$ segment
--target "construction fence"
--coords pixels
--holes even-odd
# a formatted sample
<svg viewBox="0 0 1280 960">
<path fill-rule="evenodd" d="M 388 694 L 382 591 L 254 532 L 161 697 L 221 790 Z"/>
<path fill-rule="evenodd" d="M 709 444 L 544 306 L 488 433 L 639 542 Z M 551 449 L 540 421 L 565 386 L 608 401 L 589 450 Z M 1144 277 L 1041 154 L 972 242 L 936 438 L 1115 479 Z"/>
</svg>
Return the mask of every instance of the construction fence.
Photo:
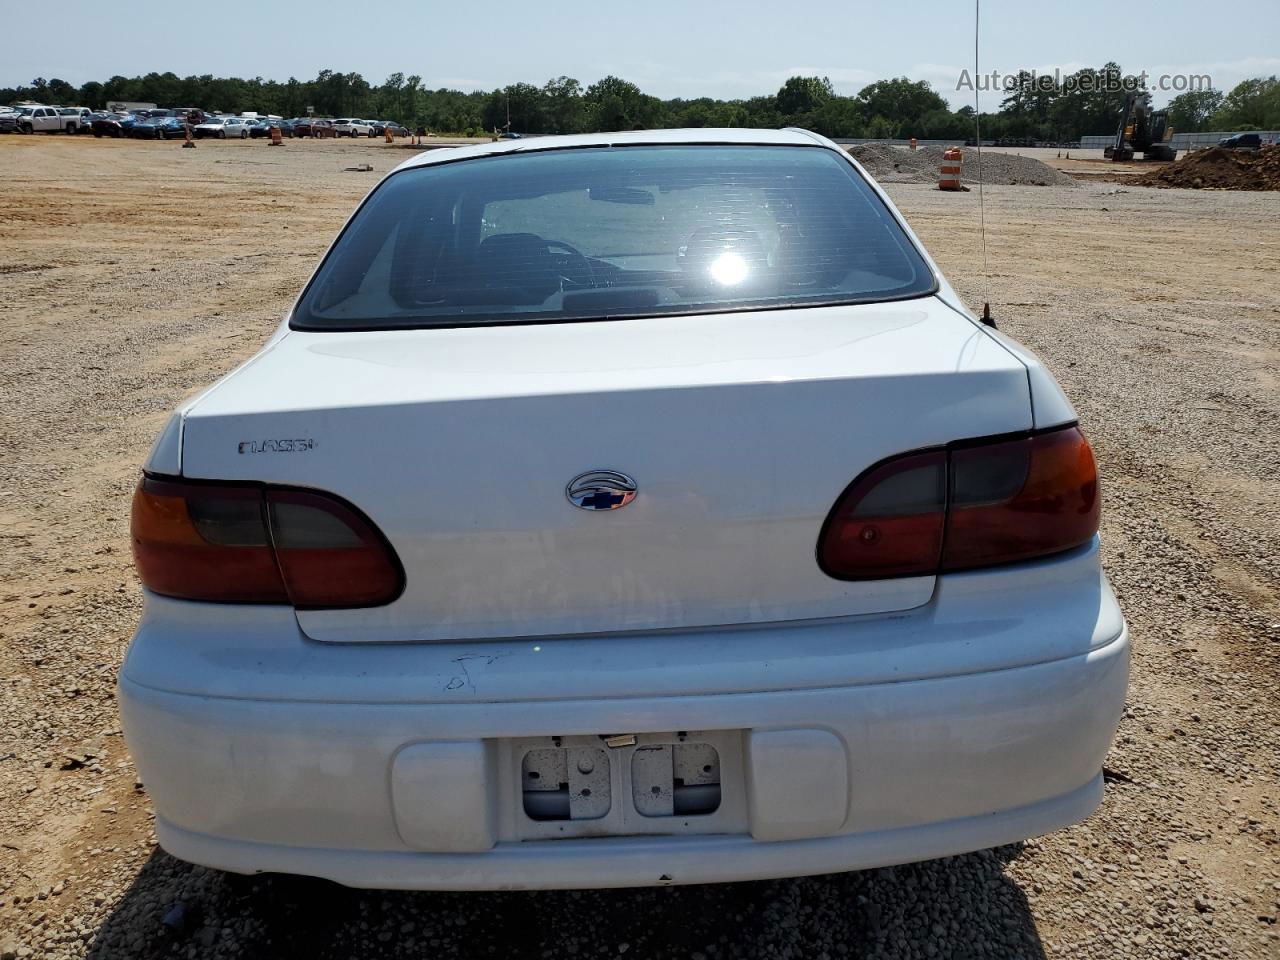
<svg viewBox="0 0 1280 960">
<path fill-rule="evenodd" d="M 1280 143 L 1280 131 L 1227 131 L 1192 133 L 1175 133 L 1170 144 L 1175 150 L 1182 151 L 1201 149 L 1216 145 L 1221 139 L 1232 136 L 1239 132 L 1258 133 L 1263 144 L 1273 144 Z M 1115 134 L 1095 136 L 1083 136 L 1080 140 L 1080 149 L 1104 149 L 1114 143 Z"/>
</svg>

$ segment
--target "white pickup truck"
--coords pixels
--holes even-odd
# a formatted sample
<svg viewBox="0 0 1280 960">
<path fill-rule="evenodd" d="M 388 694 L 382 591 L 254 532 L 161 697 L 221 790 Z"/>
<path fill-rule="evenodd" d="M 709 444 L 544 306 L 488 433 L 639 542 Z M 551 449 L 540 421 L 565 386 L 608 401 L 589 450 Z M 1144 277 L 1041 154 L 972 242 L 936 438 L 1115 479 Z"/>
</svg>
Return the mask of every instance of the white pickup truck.
<svg viewBox="0 0 1280 960">
<path fill-rule="evenodd" d="M 46 132 L 60 132 L 75 133 L 83 119 L 79 112 L 64 112 L 67 108 L 44 106 L 22 106 L 17 109 L 17 130 L 21 133 Z"/>
</svg>

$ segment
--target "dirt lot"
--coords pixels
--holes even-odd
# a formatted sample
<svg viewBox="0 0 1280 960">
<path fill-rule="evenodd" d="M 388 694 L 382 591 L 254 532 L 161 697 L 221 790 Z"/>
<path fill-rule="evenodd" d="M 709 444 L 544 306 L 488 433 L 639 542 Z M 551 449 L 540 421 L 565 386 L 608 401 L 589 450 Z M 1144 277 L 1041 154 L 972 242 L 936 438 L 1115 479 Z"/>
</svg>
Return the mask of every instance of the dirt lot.
<svg viewBox="0 0 1280 960">
<path fill-rule="evenodd" d="M 1066 173 L 1080 181 L 1104 181 L 1124 183 L 1134 178 L 1144 176 L 1160 170 L 1165 166 L 1164 162 L 1141 160 L 1118 163 L 1106 159 L 1101 149 L 1033 148 L 1009 147 L 985 147 L 982 152 L 1000 152 L 1037 159 Z M 974 148 L 965 148 L 966 158 Z"/>
<path fill-rule="evenodd" d="M 1134 659 L 1130 702 L 1108 763 L 1106 803 L 1087 823 L 1035 841 L 926 864 L 793 881 L 603 893 L 428 895 L 357 892 L 299 880 L 236 881 L 174 861 L 155 847 L 145 787 L 138 784 L 116 718 L 112 681 L 140 607 L 127 544 L 127 507 L 140 462 L 170 407 L 247 356 L 265 338 L 353 203 L 407 152 L 376 143 L 202 143 L 196 151 L 169 144 L 45 137 L 0 137 L 5 199 L 0 217 L 0 781 L 0 957 L 670 956 L 675 957 L 1278 957 L 1280 883 L 1280 509 L 1280 244 L 1274 229 L 1280 196 L 1091 185 L 1073 188 L 987 187 L 988 270 L 977 234 L 977 193 L 945 194 L 914 184 L 890 191 L 971 304 L 990 299 L 1000 326 L 1042 353 L 1076 403 L 1104 470 L 1106 565 L 1133 627 Z M 374 173 L 343 171 L 367 161 Z"/>
</svg>

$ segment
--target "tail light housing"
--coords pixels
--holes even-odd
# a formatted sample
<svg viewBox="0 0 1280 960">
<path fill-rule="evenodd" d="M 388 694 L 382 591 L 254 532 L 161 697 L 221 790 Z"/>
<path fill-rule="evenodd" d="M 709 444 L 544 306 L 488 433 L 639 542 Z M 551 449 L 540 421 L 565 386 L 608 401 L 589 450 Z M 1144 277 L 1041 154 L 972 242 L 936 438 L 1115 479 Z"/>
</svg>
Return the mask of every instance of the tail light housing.
<svg viewBox="0 0 1280 960">
<path fill-rule="evenodd" d="M 835 578 L 850 580 L 936 574 L 1024 561 L 1068 550 L 1089 541 L 1099 529 L 1100 498 L 1096 465 L 1089 443 L 1075 425 L 1038 433 L 960 442 L 945 448 L 911 453 L 880 462 L 859 476 L 839 498 L 825 522 L 817 551 L 821 568 Z"/>
<path fill-rule="evenodd" d="M 325 493 L 272 486 L 194 482 L 144 476 L 134 495 L 131 529 L 134 554 L 139 575 L 147 589 L 167 596 L 204 602 L 290 604 L 301 609 L 353 608 L 383 605 L 397 598 L 404 588 L 404 572 L 391 546 L 368 518 L 346 501 Z"/>
</svg>

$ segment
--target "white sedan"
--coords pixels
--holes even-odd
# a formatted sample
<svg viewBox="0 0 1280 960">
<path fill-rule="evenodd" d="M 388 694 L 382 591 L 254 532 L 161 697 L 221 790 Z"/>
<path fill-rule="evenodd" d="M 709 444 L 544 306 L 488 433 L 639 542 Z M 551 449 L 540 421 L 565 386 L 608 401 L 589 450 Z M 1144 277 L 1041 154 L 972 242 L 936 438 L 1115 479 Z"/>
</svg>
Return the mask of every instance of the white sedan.
<svg viewBox="0 0 1280 960">
<path fill-rule="evenodd" d="M 463 889 L 598 887 L 727 881 L 857 869 L 949 855 L 1023 839 L 1082 820 L 1102 798 L 1102 766 L 1125 699 L 1129 656 L 1127 628 L 1099 564 L 1099 484 L 1093 456 L 1067 399 L 1035 356 L 972 315 L 879 187 L 835 143 L 801 131 L 698 129 L 517 140 L 422 154 L 396 168 L 361 204 L 264 350 L 175 413 L 155 445 L 136 494 L 131 532 L 146 608 L 118 681 L 126 737 L 156 807 L 159 842 L 176 857 L 235 872 L 295 872 L 364 887 Z"/>
<path fill-rule="evenodd" d="M 222 138 L 237 137 L 243 139 L 250 137 L 250 125 L 255 122 L 253 119 L 237 117 L 212 117 L 192 128 L 196 138 Z"/>
</svg>

